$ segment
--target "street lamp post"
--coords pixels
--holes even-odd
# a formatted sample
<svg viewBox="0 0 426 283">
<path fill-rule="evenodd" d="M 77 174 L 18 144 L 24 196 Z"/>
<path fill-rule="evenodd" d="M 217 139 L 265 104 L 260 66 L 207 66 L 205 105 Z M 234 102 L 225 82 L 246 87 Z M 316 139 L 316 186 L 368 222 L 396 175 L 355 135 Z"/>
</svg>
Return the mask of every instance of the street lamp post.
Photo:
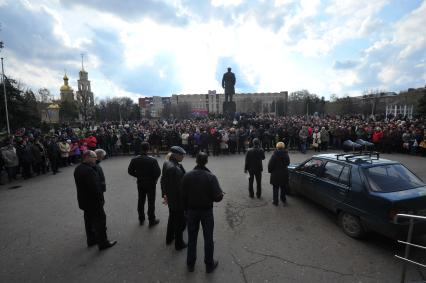
<svg viewBox="0 0 426 283">
<path fill-rule="evenodd" d="M 8 135 L 10 135 L 10 127 L 8 114 L 7 101 L 6 84 L 4 72 L 3 59 L 4 58 L 1 58 L 2 74 L 2 80 L 4 96 L 5 110 L 6 115 L 6 119 Z M 0 45 L 2 48 L 3 46 L 3 44 Z"/>
</svg>

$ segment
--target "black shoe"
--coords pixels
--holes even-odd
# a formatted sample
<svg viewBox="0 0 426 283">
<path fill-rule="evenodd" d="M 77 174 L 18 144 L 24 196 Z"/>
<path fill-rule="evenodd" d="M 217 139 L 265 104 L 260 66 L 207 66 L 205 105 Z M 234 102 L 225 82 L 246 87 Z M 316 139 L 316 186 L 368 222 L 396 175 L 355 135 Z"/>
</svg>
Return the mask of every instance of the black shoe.
<svg viewBox="0 0 426 283">
<path fill-rule="evenodd" d="M 175 245 L 176 252 L 177 251 L 179 251 L 184 249 L 187 248 L 187 244 L 184 242 L 181 243 L 183 244 Z"/>
<path fill-rule="evenodd" d="M 91 247 L 97 244 L 97 242 L 95 241 L 88 241 L 87 244 L 88 247 Z"/>
<path fill-rule="evenodd" d="M 285 201 L 282 202 L 284 207 L 288 206 L 287 205 L 287 202 Z"/>
<path fill-rule="evenodd" d="M 251 198 L 254 198 L 254 194 L 249 194 L 250 199 Z"/>
<path fill-rule="evenodd" d="M 166 240 L 166 245 L 171 245 L 173 243 L 174 239 L 169 239 L 171 240 L 167 239 Z"/>
<path fill-rule="evenodd" d="M 261 197 L 261 195 L 256 195 L 259 200 Z"/>
<path fill-rule="evenodd" d="M 149 222 L 149 228 L 151 228 L 156 225 L 160 223 L 160 220 L 159 219 L 155 219 L 155 220 Z"/>
<path fill-rule="evenodd" d="M 274 207 L 275 206 L 278 206 L 278 202 L 273 202 Z"/>
<path fill-rule="evenodd" d="M 140 227 L 141 226 L 144 225 L 145 219 L 140 219 L 139 222 Z"/>
<path fill-rule="evenodd" d="M 193 265 L 187 265 L 187 268 L 188 272 L 194 272 L 195 266 Z"/>
<path fill-rule="evenodd" d="M 211 273 L 216 269 L 218 265 L 218 261 L 216 261 L 218 260 L 214 261 L 212 265 L 206 265 L 206 273 Z"/>
<path fill-rule="evenodd" d="M 117 245 L 117 241 L 106 241 L 108 242 L 103 243 L 105 244 L 99 245 L 99 249 L 100 251 L 113 247 L 116 243 Z"/>
</svg>

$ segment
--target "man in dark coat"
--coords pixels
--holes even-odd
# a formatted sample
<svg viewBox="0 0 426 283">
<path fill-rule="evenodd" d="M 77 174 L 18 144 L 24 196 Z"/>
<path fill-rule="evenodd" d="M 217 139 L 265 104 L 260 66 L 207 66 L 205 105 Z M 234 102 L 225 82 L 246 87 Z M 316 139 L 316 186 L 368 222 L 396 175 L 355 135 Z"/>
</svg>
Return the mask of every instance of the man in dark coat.
<svg viewBox="0 0 426 283">
<path fill-rule="evenodd" d="M 175 250 L 181 250 L 187 247 L 187 245 L 183 240 L 183 230 L 185 226 L 185 218 L 180 189 L 181 180 L 185 173 L 183 166 L 180 163 L 183 159 L 186 153 L 183 148 L 176 146 L 172 146 L 168 155 L 169 159 L 163 165 L 161 180 L 161 187 L 164 203 L 168 205 L 169 209 L 169 214 L 166 238 L 166 244 L 169 245 L 175 240 Z"/>
<path fill-rule="evenodd" d="M 214 222 L 213 209 L 213 202 L 220 202 L 223 198 L 223 193 L 219 185 L 217 178 L 205 166 L 208 161 L 208 157 L 206 153 L 200 152 L 195 159 L 197 164 L 193 170 L 185 174 L 182 180 L 181 186 L 181 190 L 184 208 L 187 213 L 188 233 L 188 242 L 187 263 L 188 271 L 193 272 L 196 259 L 197 239 L 200 222 L 203 229 L 205 255 L 204 256 L 204 261 L 206 265 L 206 272 L 211 273 L 217 267 L 218 262 L 213 259 L 214 248 L 213 235 Z"/>
<path fill-rule="evenodd" d="M 286 190 L 288 187 L 288 167 L 290 160 L 287 152 L 285 149 L 285 144 L 282 142 L 278 142 L 276 146 L 276 150 L 271 157 L 268 164 L 268 172 L 271 174 L 270 179 L 270 183 L 273 187 L 273 203 L 276 207 L 278 204 L 278 195 L 280 190 L 280 198 L 284 205 L 286 205 Z"/>
<path fill-rule="evenodd" d="M 146 199 L 148 199 L 148 211 L 149 227 L 153 227 L 159 223 L 159 220 L 155 216 L 155 208 L 156 186 L 159 176 L 160 178 L 161 171 L 156 159 L 148 155 L 150 147 L 149 142 L 143 142 L 141 145 L 141 155 L 134 158 L 131 161 L 128 168 L 128 174 L 137 178 L 138 198 L 138 207 L 137 207 L 140 225 L 144 225 L 145 217 L 144 207 L 145 205 Z"/>
<path fill-rule="evenodd" d="M 60 158 L 60 150 L 57 142 L 57 138 L 56 137 L 52 137 L 48 142 L 47 151 L 51 169 L 54 175 L 59 172 L 58 170 L 58 166 Z"/>
<path fill-rule="evenodd" d="M 28 179 L 32 176 L 31 171 L 31 166 L 34 160 L 34 157 L 30 146 L 25 139 L 22 139 L 17 142 L 18 145 L 16 149 L 16 152 L 19 159 L 20 166 L 22 167 L 22 176 L 24 179 Z"/>
<path fill-rule="evenodd" d="M 100 251 L 114 246 L 117 242 L 115 241 L 110 242 L 107 238 L 106 229 L 106 217 L 103 206 L 104 206 L 104 201 L 101 182 L 97 171 L 95 167 L 97 158 L 96 153 L 90 150 L 83 153 L 83 162 L 77 166 L 74 172 L 74 176 L 77 189 L 77 197 L 79 206 L 84 212 L 84 217 L 88 248 L 97 244 Z"/>
<path fill-rule="evenodd" d="M 257 198 L 261 198 L 261 180 L 263 168 L 262 162 L 265 158 L 264 152 L 262 148 L 260 148 L 260 143 L 258 139 L 254 137 L 253 141 L 253 148 L 250 148 L 246 154 L 244 172 L 249 174 L 249 195 L 252 199 L 254 196 L 253 186 L 254 178 L 256 178 L 257 189 L 256 194 Z"/>
</svg>

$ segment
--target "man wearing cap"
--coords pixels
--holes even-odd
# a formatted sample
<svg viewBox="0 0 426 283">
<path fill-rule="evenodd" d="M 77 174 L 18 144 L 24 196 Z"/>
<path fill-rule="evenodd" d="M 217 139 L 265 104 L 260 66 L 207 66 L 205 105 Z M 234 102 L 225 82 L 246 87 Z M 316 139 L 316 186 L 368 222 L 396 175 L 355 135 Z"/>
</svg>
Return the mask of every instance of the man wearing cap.
<svg viewBox="0 0 426 283">
<path fill-rule="evenodd" d="M 213 235 L 214 224 L 213 207 L 213 202 L 220 202 L 223 198 L 223 194 L 216 176 L 212 174 L 206 166 L 208 161 L 208 157 L 206 153 L 200 152 L 195 159 L 197 164 L 193 170 L 185 174 L 181 183 L 181 191 L 184 209 L 187 213 L 188 225 L 188 238 L 187 267 L 189 272 L 193 272 L 196 259 L 197 239 L 200 222 L 203 229 L 205 255 L 204 260 L 206 267 L 206 272 L 211 273 L 217 267 L 218 262 L 213 259 L 214 248 Z"/>
<path fill-rule="evenodd" d="M 156 193 L 155 195 L 157 181 L 160 176 L 161 172 L 160 168 L 156 159 L 148 155 L 150 147 L 149 142 L 141 142 L 141 155 L 134 158 L 131 161 L 128 168 L 128 174 L 137 178 L 138 198 L 138 205 L 137 209 L 139 217 L 140 226 L 144 224 L 145 218 L 144 205 L 145 207 L 146 198 L 148 198 L 148 212 L 149 226 L 150 228 L 156 225 L 160 222 L 155 216 L 155 201 Z"/>
<path fill-rule="evenodd" d="M 262 162 L 265 158 L 264 151 L 260 146 L 260 142 L 258 138 L 254 138 L 252 142 L 254 147 L 248 150 L 246 155 L 245 162 L 244 172 L 249 174 L 249 194 L 250 198 L 254 198 L 254 192 L 253 188 L 254 178 L 256 178 L 257 189 L 256 194 L 257 198 L 261 198 L 261 180 L 263 168 Z"/>
<path fill-rule="evenodd" d="M 118 242 L 114 241 L 110 242 L 107 237 L 106 230 L 106 217 L 103 206 L 104 206 L 104 201 L 101 181 L 98 173 L 95 168 L 97 157 L 96 152 L 89 150 L 83 153 L 83 162 L 76 167 L 74 173 L 74 177 L 77 189 L 77 197 L 79 206 L 84 212 L 84 217 L 87 240 L 88 247 L 98 245 L 99 250 L 104 250 L 113 246 Z"/>
<path fill-rule="evenodd" d="M 185 173 L 183 166 L 180 163 L 183 159 L 186 153 L 184 149 L 178 146 L 172 146 L 168 155 L 168 160 L 165 161 L 163 165 L 162 174 L 160 183 L 164 202 L 169 208 L 169 215 L 167 227 L 166 244 L 169 245 L 175 240 L 175 250 L 181 250 L 187 247 L 187 245 L 183 240 L 183 230 L 185 226 L 185 219 L 184 212 L 180 190 L 180 186 L 181 180 Z"/>
</svg>

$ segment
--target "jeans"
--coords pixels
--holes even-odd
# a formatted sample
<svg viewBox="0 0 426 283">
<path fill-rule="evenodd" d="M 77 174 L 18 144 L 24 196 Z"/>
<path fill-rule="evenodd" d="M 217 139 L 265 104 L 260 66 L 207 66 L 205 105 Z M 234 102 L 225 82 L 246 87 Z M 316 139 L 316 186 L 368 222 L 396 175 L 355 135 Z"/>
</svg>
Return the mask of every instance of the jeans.
<svg viewBox="0 0 426 283">
<path fill-rule="evenodd" d="M 306 141 L 301 141 L 300 147 L 301 153 L 306 154 L 306 148 L 307 144 Z"/>
<path fill-rule="evenodd" d="M 256 193 L 257 197 L 260 197 L 261 195 L 261 182 L 262 172 L 249 172 L 249 192 L 250 196 L 254 196 L 254 192 L 253 188 L 254 178 L 256 178 L 257 191 Z"/>
<path fill-rule="evenodd" d="M 200 222 L 203 230 L 204 242 L 204 261 L 207 266 L 213 265 L 213 260 L 214 246 L 213 237 L 214 223 L 213 208 L 208 208 L 210 209 L 187 210 L 188 238 L 187 265 L 192 266 L 195 264 L 196 260 L 197 242 L 199 228 Z"/>
<path fill-rule="evenodd" d="M 278 196 L 280 192 L 280 198 L 282 202 L 286 202 L 286 185 L 279 185 L 281 186 L 274 185 L 273 188 L 273 202 L 274 204 L 278 204 Z"/>
</svg>

